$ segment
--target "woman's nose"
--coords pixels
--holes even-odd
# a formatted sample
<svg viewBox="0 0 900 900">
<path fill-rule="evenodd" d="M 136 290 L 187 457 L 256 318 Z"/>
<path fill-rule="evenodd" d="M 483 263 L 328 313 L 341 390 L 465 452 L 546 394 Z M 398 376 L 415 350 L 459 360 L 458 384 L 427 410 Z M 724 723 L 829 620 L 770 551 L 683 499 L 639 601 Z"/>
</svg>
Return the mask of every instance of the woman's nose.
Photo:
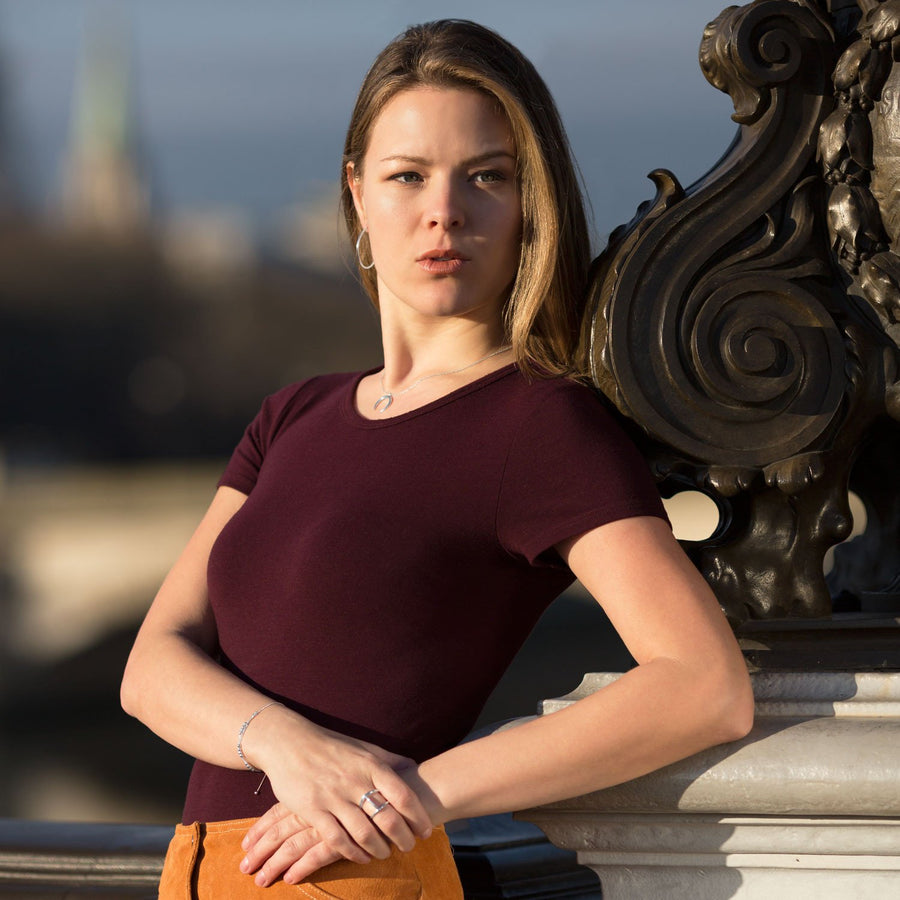
<svg viewBox="0 0 900 900">
<path fill-rule="evenodd" d="M 430 225 L 445 228 L 457 228 L 463 225 L 465 220 L 464 205 L 460 188 L 451 181 L 436 180 L 432 184 L 429 198 L 428 215 Z"/>
</svg>

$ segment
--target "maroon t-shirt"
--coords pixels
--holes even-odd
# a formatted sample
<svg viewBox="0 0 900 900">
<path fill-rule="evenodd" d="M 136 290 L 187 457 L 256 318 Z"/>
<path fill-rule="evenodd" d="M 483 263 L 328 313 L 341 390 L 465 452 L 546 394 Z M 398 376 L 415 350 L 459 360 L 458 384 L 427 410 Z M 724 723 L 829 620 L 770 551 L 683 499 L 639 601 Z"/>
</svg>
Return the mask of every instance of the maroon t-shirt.
<svg viewBox="0 0 900 900">
<path fill-rule="evenodd" d="M 526 380 L 512 364 L 420 408 L 390 419 L 368 420 L 357 413 L 353 399 L 361 374 L 327 375 L 288 387 L 268 397 L 238 446 L 220 482 L 248 494 L 248 500 L 225 527 L 211 551 L 207 578 L 223 665 L 264 692 L 320 724 L 421 761 L 454 745 L 469 732 L 491 690 L 547 605 L 574 579 L 553 547 L 561 541 L 616 519 L 638 515 L 666 516 L 644 462 L 592 390 L 562 378 Z M 196 762 L 183 815 L 185 823 L 260 815 L 275 801 L 268 785 L 256 796 L 260 776 Z"/>
</svg>

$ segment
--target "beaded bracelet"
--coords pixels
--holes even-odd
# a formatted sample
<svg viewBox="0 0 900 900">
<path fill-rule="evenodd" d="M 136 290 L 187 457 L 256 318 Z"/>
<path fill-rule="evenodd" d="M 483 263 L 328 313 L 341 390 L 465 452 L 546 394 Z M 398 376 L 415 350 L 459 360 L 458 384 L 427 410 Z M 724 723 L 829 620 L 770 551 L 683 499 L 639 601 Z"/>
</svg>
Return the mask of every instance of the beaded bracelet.
<svg viewBox="0 0 900 900">
<path fill-rule="evenodd" d="M 258 709 L 241 725 L 238 735 L 236 750 L 237 748 L 237 753 L 244 765 L 249 771 L 259 773 L 262 771 L 254 766 L 245 758 L 242 747 L 242 741 L 245 734 L 246 730 L 255 717 L 268 708 L 275 705 L 283 705 L 277 701 L 271 701 Z"/>
</svg>

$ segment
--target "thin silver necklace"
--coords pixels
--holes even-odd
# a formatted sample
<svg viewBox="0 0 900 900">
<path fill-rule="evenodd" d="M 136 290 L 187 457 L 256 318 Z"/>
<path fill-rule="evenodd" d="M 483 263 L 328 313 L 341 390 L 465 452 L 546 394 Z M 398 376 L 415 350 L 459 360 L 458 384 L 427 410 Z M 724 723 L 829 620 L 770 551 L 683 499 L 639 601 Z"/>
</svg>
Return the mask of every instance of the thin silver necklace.
<svg viewBox="0 0 900 900">
<path fill-rule="evenodd" d="M 380 381 L 382 393 L 373 405 L 373 409 L 377 412 L 385 412 L 393 403 L 394 399 L 412 390 L 422 382 L 431 378 L 459 373 L 510 349 L 511 345 L 504 345 L 498 349 L 460 368 L 434 373 L 420 377 L 410 385 L 402 390 L 394 392 L 388 390 L 385 385 L 383 369 L 380 375 Z"/>
</svg>

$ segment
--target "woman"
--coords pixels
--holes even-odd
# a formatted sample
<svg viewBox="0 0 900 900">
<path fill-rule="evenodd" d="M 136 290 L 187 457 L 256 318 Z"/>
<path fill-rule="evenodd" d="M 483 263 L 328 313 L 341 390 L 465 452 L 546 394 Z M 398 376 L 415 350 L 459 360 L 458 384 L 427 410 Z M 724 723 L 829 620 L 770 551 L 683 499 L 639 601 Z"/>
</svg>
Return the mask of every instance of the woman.
<svg viewBox="0 0 900 900">
<path fill-rule="evenodd" d="M 154 601 L 132 650 L 122 687 L 123 706 L 167 740 L 196 757 L 183 819 L 168 854 L 160 896 L 254 896 L 262 888 L 304 896 L 457 898 L 461 896 L 442 824 L 447 820 L 528 807 L 622 782 L 749 730 L 753 704 L 743 659 L 710 591 L 676 544 L 644 465 L 593 393 L 569 376 L 580 374 L 578 340 L 588 261 L 586 226 L 565 137 L 549 92 L 529 62 L 498 35 L 471 22 L 443 21 L 411 28 L 383 50 L 365 79 L 351 120 L 343 162 L 344 211 L 365 286 L 380 313 L 385 365 L 375 372 L 314 378 L 269 397 L 230 461 L 209 510 Z M 552 715 L 460 745 L 494 684 L 543 609 L 575 575 L 598 598 L 639 665 L 611 686 Z"/>
</svg>

